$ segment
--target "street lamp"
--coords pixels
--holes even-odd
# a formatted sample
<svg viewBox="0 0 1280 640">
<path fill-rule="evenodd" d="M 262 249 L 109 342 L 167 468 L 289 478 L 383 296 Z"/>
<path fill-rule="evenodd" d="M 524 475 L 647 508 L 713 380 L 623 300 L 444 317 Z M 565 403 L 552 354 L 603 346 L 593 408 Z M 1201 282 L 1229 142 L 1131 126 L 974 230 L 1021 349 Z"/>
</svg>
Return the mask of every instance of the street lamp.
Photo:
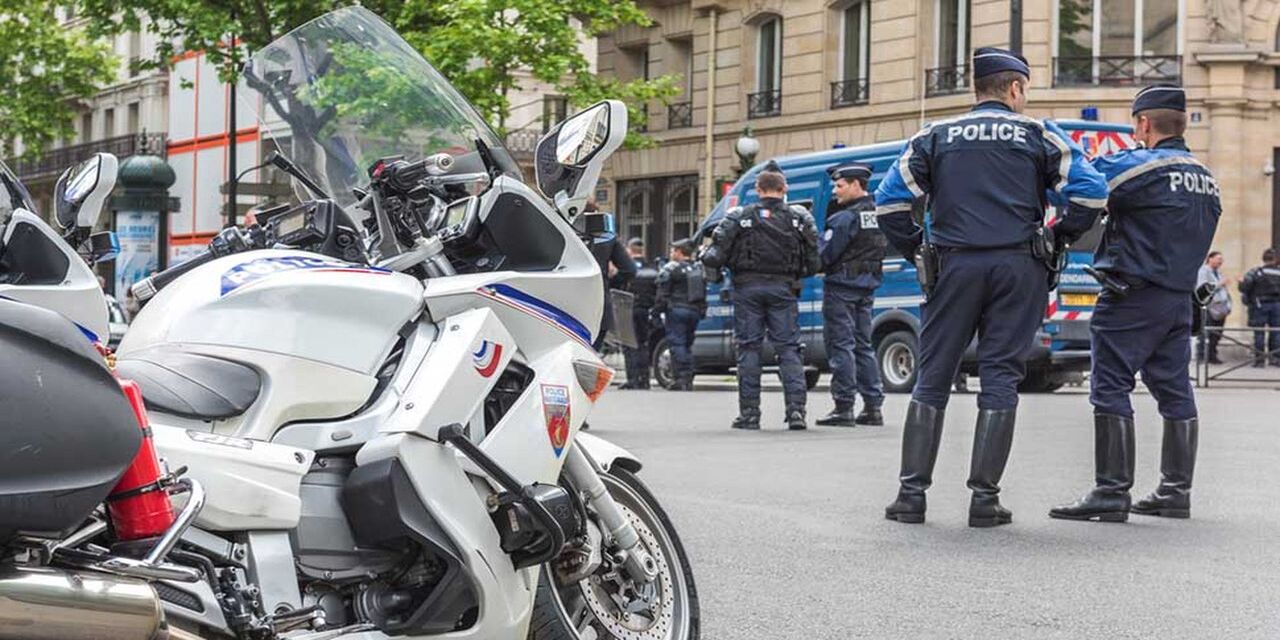
<svg viewBox="0 0 1280 640">
<path fill-rule="evenodd" d="M 735 144 L 735 150 L 739 160 L 739 165 L 738 172 L 740 177 L 755 164 L 755 158 L 760 149 L 760 142 L 753 136 L 752 127 L 748 126 L 744 128 L 742 136 L 739 137 Z"/>
</svg>

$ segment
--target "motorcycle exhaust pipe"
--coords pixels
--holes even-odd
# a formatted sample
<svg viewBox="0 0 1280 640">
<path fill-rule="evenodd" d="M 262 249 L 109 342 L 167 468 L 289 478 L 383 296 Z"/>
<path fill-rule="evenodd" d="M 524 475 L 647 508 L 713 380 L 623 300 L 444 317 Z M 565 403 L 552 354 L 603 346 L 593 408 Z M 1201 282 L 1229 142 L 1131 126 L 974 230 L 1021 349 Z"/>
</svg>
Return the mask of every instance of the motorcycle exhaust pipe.
<svg viewBox="0 0 1280 640">
<path fill-rule="evenodd" d="M 41 568 L 20 569 L 8 568 L 0 571 L 0 640 L 168 640 L 171 636 L 165 628 L 162 605 L 154 589 L 144 581 L 95 573 Z"/>
</svg>

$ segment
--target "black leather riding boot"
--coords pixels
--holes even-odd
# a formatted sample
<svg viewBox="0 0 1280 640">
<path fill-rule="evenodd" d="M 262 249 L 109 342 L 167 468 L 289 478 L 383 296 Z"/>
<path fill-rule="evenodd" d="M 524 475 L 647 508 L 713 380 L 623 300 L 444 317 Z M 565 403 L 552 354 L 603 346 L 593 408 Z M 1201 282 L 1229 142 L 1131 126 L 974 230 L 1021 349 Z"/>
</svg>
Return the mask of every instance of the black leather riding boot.
<svg viewBox="0 0 1280 640">
<path fill-rule="evenodd" d="M 1134 420 L 1130 417 L 1107 414 L 1095 414 L 1095 488 L 1074 503 L 1052 508 L 1049 515 L 1053 518 L 1077 520 L 1096 520 L 1106 522 L 1123 522 L 1127 520 L 1131 499 L 1129 492 L 1133 484 L 1134 466 Z"/>
<path fill-rule="evenodd" d="M 932 475 L 938 453 L 945 414 L 944 410 L 912 400 L 909 405 L 904 428 L 900 477 L 900 489 L 896 500 L 885 509 L 885 518 L 905 523 L 922 523 L 925 519 L 926 504 L 925 491 L 932 485 Z"/>
<path fill-rule="evenodd" d="M 1180 518 L 1190 518 L 1190 495 L 1198 442 L 1198 417 L 1187 420 L 1164 420 L 1164 426 L 1161 461 L 1161 482 L 1155 491 L 1132 506 L 1131 511 L 1136 514 Z"/>
<path fill-rule="evenodd" d="M 816 424 L 820 426 L 855 426 L 855 421 L 854 408 L 852 404 L 845 404 L 837 403 L 834 409 L 827 415 L 816 420 Z"/>
<path fill-rule="evenodd" d="M 982 409 L 978 414 L 971 460 L 971 470 L 967 485 L 973 491 L 969 515 L 969 527 L 991 527 L 1012 523 L 1012 513 L 999 504 L 999 482 L 1003 474 L 1010 452 L 1016 417 L 1016 409 L 994 410 Z"/>
</svg>

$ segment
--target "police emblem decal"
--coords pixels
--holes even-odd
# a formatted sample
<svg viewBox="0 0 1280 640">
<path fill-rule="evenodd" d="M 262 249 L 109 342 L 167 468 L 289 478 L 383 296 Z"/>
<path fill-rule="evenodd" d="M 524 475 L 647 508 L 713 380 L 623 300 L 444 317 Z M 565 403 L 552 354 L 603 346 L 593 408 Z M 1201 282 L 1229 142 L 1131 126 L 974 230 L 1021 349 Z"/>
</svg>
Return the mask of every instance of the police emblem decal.
<svg viewBox="0 0 1280 640">
<path fill-rule="evenodd" d="M 545 422 L 550 442 L 557 458 L 561 456 L 567 444 L 570 428 L 570 411 L 569 390 L 567 386 L 542 384 L 541 389 Z"/>
<path fill-rule="evenodd" d="M 493 342 L 484 339 L 478 349 L 472 353 L 473 359 L 473 365 L 478 373 L 484 378 L 489 378 L 493 376 L 497 369 L 500 363 L 503 348 L 501 344 Z"/>
</svg>

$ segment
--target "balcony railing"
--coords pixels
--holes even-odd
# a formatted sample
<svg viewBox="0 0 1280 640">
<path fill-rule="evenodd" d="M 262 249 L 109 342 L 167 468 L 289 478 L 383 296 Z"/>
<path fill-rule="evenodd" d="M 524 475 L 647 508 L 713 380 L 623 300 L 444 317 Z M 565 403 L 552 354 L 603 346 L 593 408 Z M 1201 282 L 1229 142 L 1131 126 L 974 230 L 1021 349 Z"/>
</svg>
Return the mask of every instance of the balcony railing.
<svg viewBox="0 0 1280 640">
<path fill-rule="evenodd" d="M 528 128 L 511 130 L 506 134 L 505 143 L 508 150 L 516 160 L 532 160 L 538 142 L 545 133 L 536 128 Z"/>
<path fill-rule="evenodd" d="M 668 105 L 668 129 L 692 127 L 693 123 L 693 107 L 692 102 L 677 102 Z"/>
<path fill-rule="evenodd" d="M 865 104 L 869 101 L 869 93 L 870 85 L 867 79 L 853 79 L 831 83 L 831 108 L 837 108 Z"/>
<path fill-rule="evenodd" d="M 970 77 L 968 64 L 935 68 L 926 70 L 926 97 L 964 93 L 969 87 Z"/>
<path fill-rule="evenodd" d="M 1163 83 L 1181 84 L 1182 56 L 1098 56 L 1094 57 L 1061 57 L 1055 59 L 1054 86 L 1136 86 Z"/>
<path fill-rule="evenodd" d="M 166 133 L 145 133 L 113 137 L 49 150 L 35 158 L 18 162 L 12 167 L 21 179 L 30 180 L 53 176 L 99 152 L 111 153 L 121 160 L 132 155 L 149 154 L 167 157 Z"/>
<path fill-rule="evenodd" d="M 782 94 L 781 90 L 774 90 L 770 91 L 764 91 L 748 94 L 748 118 L 756 118 L 776 116 L 781 115 L 782 98 Z"/>
</svg>

